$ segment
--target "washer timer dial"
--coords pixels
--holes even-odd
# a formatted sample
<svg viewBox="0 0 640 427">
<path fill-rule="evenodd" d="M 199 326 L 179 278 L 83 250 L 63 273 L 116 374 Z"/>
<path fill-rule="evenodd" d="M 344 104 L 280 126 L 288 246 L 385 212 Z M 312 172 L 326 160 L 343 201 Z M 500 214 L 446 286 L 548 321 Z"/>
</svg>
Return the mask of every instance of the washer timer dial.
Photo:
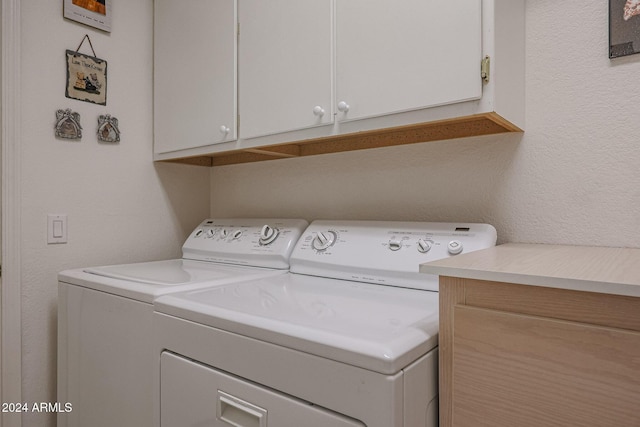
<svg viewBox="0 0 640 427">
<path fill-rule="evenodd" d="M 279 229 L 275 228 L 268 225 L 264 225 L 261 230 L 259 240 L 259 244 L 265 246 L 270 244 L 275 241 L 279 234 Z"/>
</svg>

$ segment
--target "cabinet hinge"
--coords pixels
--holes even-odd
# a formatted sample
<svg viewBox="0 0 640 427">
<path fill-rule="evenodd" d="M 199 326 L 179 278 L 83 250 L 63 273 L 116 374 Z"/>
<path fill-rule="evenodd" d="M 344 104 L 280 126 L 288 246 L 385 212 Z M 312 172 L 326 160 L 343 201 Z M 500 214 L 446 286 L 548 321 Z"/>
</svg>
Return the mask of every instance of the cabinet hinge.
<svg viewBox="0 0 640 427">
<path fill-rule="evenodd" d="M 237 26 L 237 36 L 240 36 L 240 24 L 238 21 Z"/>
<path fill-rule="evenodd" d="M 239 129 L 240 127 L 240 115 L 238 114 L 237 116 L 236 129 Z"/>
<path fill-rule="evenodd" d="M 490 58 L 487 54 L 481 61 L 481 76 L 482 80 L 486 83 L 488 83 L 490 79 Z"/>
</svg>

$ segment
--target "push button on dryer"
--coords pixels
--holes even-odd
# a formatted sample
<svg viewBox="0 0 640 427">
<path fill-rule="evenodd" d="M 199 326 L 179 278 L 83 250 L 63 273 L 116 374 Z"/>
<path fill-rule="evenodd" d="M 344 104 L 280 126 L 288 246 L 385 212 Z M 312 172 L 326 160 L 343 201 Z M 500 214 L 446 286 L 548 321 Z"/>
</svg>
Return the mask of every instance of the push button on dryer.
<svg viewBox="0 0 640 427">
<path fill-rule="evenodd" d="M 453 240 L 448 243 L 448 250 L 450 254 L 455 255 L 461 253 L 463 249 L 463 244 L 458 240 Z"/>
</svg>

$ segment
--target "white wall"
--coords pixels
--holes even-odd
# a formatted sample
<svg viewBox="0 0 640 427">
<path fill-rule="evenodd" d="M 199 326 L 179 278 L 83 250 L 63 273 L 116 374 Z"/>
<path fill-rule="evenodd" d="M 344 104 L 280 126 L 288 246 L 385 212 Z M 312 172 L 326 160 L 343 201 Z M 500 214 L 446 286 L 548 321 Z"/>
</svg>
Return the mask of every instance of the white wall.
<svg viewBox="0 0 640 427">
<path fill-rule="evenodd" d="M 493 136 L 276 161 L 212 168 L 212 214 L 218 216 L 242 215 L 317 218 L 343 218 L 489 222 L 497 227 L 500 242 L 532 242 L 640 247 L 640 122 L 639 118 L 640 85 L 636 84 L 640 68 L 640 55 L 612 61 L 608 59 L 608 2 L 560 2 L 548 0 L 531 0 L 526 5 L 527 44 L 526 131 L 523 136 Z"/>
<path fill-rule="evenodd" d="M 113 23 L 111 35 L 62 19 L 62 0 L 50 1 L 22 0 L 22 178 L 22 276 L 23 402 L 56 402 L 56 344 L 57 272 L 67 268 L 175 257 L 180 255 L 180 246 L 187 235 L 209 212 L 209 170 L 202 168 L 152 163 L 152 0 L 113 1 Z M 84 35 L 89 33 L 98 57 L 108 61 L 108 94 L 106 107 L 65 98 L 66 63 L 64 50 L 76 48 Z M 55 110 L 70 107 L 81 114 L 83 137 L 81 143 L 54 139 Z M 46 245 L 46 213 L 63 213 L 68 215 L 68 244 Z M 97 144 L 97 118 L 101 113 L 118 117 L 122 133 L 119 145 Z M 28 414 L 23 416 L 23 426 L 55 426 L 55 414 Z M 91 53 L 86 41 L 81 53 Z"/>
</svg>

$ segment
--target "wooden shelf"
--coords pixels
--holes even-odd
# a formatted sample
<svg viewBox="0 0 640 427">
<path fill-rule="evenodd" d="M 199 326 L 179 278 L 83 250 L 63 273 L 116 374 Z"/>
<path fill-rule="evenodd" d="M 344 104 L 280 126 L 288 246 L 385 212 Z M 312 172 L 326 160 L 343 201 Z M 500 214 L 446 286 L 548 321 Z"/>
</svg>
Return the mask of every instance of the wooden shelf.
<svg viewBox="0 0 640 427">
<path fill-rule="evenodd" d="M 365 149 L 376 148 L 477 136 L 523 131 L 495 113 L 484 113 L 476 115 L 412 125 L 319 138 L 266 146 L 242 149 L 217 153 L 201 156 L 167 160 L 162 162 L 181 163 L 208 167 L 300 157 Z"/>
</svg>

